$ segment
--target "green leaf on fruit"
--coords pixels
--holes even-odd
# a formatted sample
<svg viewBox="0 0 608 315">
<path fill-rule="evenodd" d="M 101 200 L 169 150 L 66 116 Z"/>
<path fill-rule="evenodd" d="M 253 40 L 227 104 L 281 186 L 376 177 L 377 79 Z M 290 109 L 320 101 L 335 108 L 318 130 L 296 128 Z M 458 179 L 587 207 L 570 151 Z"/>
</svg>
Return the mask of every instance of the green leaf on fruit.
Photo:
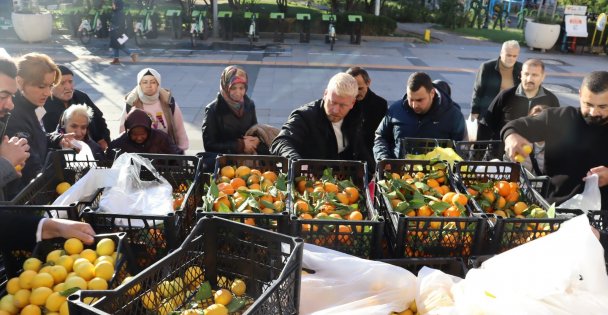
<svg viewBox="0 0 608 315">
<path fill-rule="evenodd" d="M 212 297 L 212 293 L 211 286 L 209 282 L 210 281 L 204 281 L 200 286 L 194 298 L 198 301 L 203 301 Z"/>
<path fill-rule="evenodd" d="M 245 298 L 237 297 L 236 297 L 231 300 L 231 301 L 227 306 L 228 311 L 229 313 L 233 313 L 238 311 L 242 309 L 246 304 L 247 300 Z"/>
</svg>

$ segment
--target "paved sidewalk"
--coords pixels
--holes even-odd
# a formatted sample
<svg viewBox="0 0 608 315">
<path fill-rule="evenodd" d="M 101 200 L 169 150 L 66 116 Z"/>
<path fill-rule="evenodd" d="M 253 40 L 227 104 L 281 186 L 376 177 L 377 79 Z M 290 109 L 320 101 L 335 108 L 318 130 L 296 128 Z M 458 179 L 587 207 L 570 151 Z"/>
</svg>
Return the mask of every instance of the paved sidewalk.
<svg viewBox="0 0 608 315">
<path fill-rule="evenodd" d="M 86 46 L 66 35 L 54 35 L 49 42 L 27 44 L 0 32 L 0 46 L 14 56 L 36 51 L 48 54 L 57 62 L 65 64 L 75 71 L 77 88 L 88 93 L 104 113 L 113 138 L 118 136 L 118 124 L 124 105 L 124 95 L 136 85 L 136 74 L 144 67 L 153 67 L 162 74 L 162 86 L 171 89 L 184 113 L 191 145 L 188 154 L 203 151 L 200 127 L 204 116 L 204 106 L 216 97 L 219 86 L 219 77 L 223 68 L 231 64 L 242 65 L 248 73 L 250 81 L 248 94 L 255 102 L 259 122 L 281 127 L 291 111 L 301 105 L 321 97 L 328 80 L 334 74 L 351 66 L 362 66 L 368 69 L 372 80 L 371 89 L 391 102 L 400 98 L 404 95 L 406 78 L 414 71 L 426 71 L 435 79 L 443 79 L 452 85 L 452 97 L 461 107 L 464 115 L 469 115 L 472 87 L 477 69 L 481 62 L 499 56 L 500 44 L 465 38 L 442 31 L 432 30 L 432 35 L 436 40 L 429 44 L 406 38 L 384 38 L 364 37 L 360 45 L 351 45 L 345 37 L 340 37 L 333 52 L 320 36 L 314 36 L 310 43 L 299 43 L 296 38 L 288 38 L 282 43 L 273 43 L 272 38 L 264 37 L 251 48 L 244 37 L 230 42 L 213 39 L 203 42 L 195 49 L 190 48 L 188 37 L 178 40 L 162 37 L 141 48 L 134 47 L 131 39 L 128 44 L 142 54 L 139 63 L 131 63 L 127 56 L 122 55 L 123 65 L 111 67 L 107 39 L 94 39 Z M 531 58 L 542 58 L 547 64 L 546 86 L 556 93 L 563 105 L 578 105 L 577 90 L 584 75 L 592 70 L 608 68 L 607 57 L 553 53 L 541 53 L 523 48 L 520 60 Z M 399 29 L 420 34 L 431 25 L 400 23 Z"/>
</svg>

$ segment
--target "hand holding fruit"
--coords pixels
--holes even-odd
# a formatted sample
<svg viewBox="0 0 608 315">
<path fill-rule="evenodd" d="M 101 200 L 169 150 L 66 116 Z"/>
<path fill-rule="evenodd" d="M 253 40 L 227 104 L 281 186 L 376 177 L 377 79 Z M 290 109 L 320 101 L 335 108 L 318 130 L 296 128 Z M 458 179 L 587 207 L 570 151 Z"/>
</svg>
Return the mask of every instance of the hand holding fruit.
<svg viewBox="0 0 608 315">
<path fill-rule="evenodd" d="M 508 157 L 514 161 L 519 162 L 517 163 L 522 163 L 525 159 L 532 151 L 532 146 L 530 142 L 526 139 L 517 133 L 513 133 L 505 138 L 505 151 Z"/>
<path fill-rule="evenodd" d="M 28 144 L 27 139 L 22 138 L 13 137 L 9 139 L 6 135 L 2 140 L 2 144 L 0 146 L 0 157 L 3 157 L 11 163 L 19 174 L 23 166 L 30 155 L 29 151 L 30 147 Z"/>
</svg>

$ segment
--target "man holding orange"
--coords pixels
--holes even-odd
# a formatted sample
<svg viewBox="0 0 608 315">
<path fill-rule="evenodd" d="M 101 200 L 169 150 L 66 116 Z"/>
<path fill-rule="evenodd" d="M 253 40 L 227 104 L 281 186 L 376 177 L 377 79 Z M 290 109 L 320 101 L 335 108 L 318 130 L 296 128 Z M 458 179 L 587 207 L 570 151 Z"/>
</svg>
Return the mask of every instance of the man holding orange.
<svg viewBox="0 0 608 315">
<path fill-rule="evenodd" d="M 530 146 L 530 142 L 545 141 L 545 173 L 551 177 L 551 183 L 548 200 L 559 204 L 577 194 L 582 192 L 585 178 L 590 175 L 597 174 L 599 178 L 599 185 L 602 197 L 602 209 L 608 206 L 608 148 L 605 144 L 608 137 L 608 71 L 596 71 L 586 75 L 579 90 L 580 108 L 570 107 L 550 108 L 546 109 L 537 116 L 520 118 L 507 123 L 501 131 L 501 137 L 504 141 L 506 154 L 513 159 L 518 155 L 527 156 L 530 152 L 524 150 L 524 146 Z"/>
</svg>

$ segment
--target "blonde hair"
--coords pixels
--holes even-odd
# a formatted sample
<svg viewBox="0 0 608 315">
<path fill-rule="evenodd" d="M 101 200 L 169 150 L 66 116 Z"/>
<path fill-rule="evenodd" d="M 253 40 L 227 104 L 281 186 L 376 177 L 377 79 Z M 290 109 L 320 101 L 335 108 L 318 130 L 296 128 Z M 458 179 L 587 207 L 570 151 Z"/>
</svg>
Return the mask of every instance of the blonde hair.
<svg viewBox="0 0 608 315">
<path fill-rule="evenodd" d="M 72 105 L 67 108 L 62 116 L 62 119 L 61 123 L 64 127 L 70 119 L 75 116 L 83 116 L 87 117 L 89 125 L 91 121 L 94 114 L 93 110 L 91 108 L 84 104 L 74 104 L 76 105 Z"/>
<path fill-rule="evenodd" d="M 54 73 L 53 87 L 61 81 L 61 73 L 58 67 L 48 55 L 39 53 L 30 53 L 21 57 L 17 64 L 17 76 L 22 77 L 24 84 L 35 85 L 43 84 L 44 75 L 50 73 Z"/>
<path fill-rule="evenodd" d="M 358 91 L 358 85 L 356 79 L 352 76 L 346 73 L 338 73 L 332 77 L 328 83 L 327 87 L 327 91 L 333 92 L 341 97 L 349 97 L 356 98 Z"/>
</svg>

